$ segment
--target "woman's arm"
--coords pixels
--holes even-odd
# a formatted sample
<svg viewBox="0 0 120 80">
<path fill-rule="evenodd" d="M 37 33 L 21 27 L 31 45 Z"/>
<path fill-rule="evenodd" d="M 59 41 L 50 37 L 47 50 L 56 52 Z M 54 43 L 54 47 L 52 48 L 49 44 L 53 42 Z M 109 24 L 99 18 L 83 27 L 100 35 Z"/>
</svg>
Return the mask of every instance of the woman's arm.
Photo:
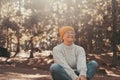
<svg viewBox="0 0 120 80">
<path fill-rule="evenodd" d="M 87 68 L 86 63 L 86 56 L 84 48 L 80 47 L 79 46 L 77 53 L 77 72 L 78 70 L 80 74 L 78 75 L 81 76 L 82 75 L 86 77 Z"/>
</svg>

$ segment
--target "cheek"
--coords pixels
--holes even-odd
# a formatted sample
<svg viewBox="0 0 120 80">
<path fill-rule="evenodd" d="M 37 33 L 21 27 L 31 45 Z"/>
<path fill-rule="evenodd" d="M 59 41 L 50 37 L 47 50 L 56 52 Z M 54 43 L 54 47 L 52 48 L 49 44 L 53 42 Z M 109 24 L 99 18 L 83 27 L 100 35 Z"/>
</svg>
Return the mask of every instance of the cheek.
<svg viewBox="0 0 120 80">
<path fill-rule="evenodd" d="M 75 36 L 73 35 L 69 35 L 68 38 L 75 38 Z"/>
<path fill-rule="evenodd" d="M 67 37 L 65 34 L 63 37 L 63 39 L 64 41 Z"/>
</svg>

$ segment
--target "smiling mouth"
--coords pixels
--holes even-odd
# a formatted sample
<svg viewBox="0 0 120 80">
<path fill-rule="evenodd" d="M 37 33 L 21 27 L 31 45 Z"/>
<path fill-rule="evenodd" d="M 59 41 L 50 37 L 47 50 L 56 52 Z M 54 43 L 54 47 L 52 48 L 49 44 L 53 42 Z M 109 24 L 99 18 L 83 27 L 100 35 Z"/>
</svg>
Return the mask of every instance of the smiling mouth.
<svg viewBox="0 0 120 80">
<path fill-rule="evenodd" d="M 69 36 L 68 38 L 75 38 L 73 36 Z"/>
</svg>

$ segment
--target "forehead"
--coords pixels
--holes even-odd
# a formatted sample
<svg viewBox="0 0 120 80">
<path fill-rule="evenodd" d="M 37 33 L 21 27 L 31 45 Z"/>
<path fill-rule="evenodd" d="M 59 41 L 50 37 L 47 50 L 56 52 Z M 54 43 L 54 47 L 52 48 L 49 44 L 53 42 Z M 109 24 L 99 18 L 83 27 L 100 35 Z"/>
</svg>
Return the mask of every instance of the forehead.
<svg viewBox="0 0 120 80">
<path fill-rule="evenodd" d="M 75 32 L 72 30 L 67 30 L 69 31 L 65 31 L 68 32 Z"/>
<path fill-rule="evenodd" d="M 66 30 L 65 34 L 75 34 L 75 31 L 71 30 L 67 31 Z"/>
</svg>

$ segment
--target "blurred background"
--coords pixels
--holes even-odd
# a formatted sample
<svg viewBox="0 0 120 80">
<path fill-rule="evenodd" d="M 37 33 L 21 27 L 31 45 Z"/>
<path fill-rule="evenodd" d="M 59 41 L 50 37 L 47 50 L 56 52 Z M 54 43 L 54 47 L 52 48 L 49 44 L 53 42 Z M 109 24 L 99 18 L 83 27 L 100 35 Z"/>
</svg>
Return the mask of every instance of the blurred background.
<svg viewBox="0 0 120 80">
<path fill-rule="evenodd" d="M 117 64 L 118 59 L 120 56 L 120 0 L 0 0 L 0 47 L 2 48 L 6 48 L 8 52 L 15 52 L 14 57 L 21 51 L 26 51 L 24 52 L 30 51 L 29 59 L 34 57 L 33 53 L 36 51 L 43 51 L 48 50 L 52 51 L 53 47 L 60 43 L 58 31 L 59 28 L 65 25 L 73 26 L 76 32 L 76 39 L 75 44 L 77 44 L 84 47 L 87 53 L 97 54 L 108 53 L 112 53 L 112 57 L 111 55 L 112 61 L 112 65 L 116 66 Z"/>
</svg>

